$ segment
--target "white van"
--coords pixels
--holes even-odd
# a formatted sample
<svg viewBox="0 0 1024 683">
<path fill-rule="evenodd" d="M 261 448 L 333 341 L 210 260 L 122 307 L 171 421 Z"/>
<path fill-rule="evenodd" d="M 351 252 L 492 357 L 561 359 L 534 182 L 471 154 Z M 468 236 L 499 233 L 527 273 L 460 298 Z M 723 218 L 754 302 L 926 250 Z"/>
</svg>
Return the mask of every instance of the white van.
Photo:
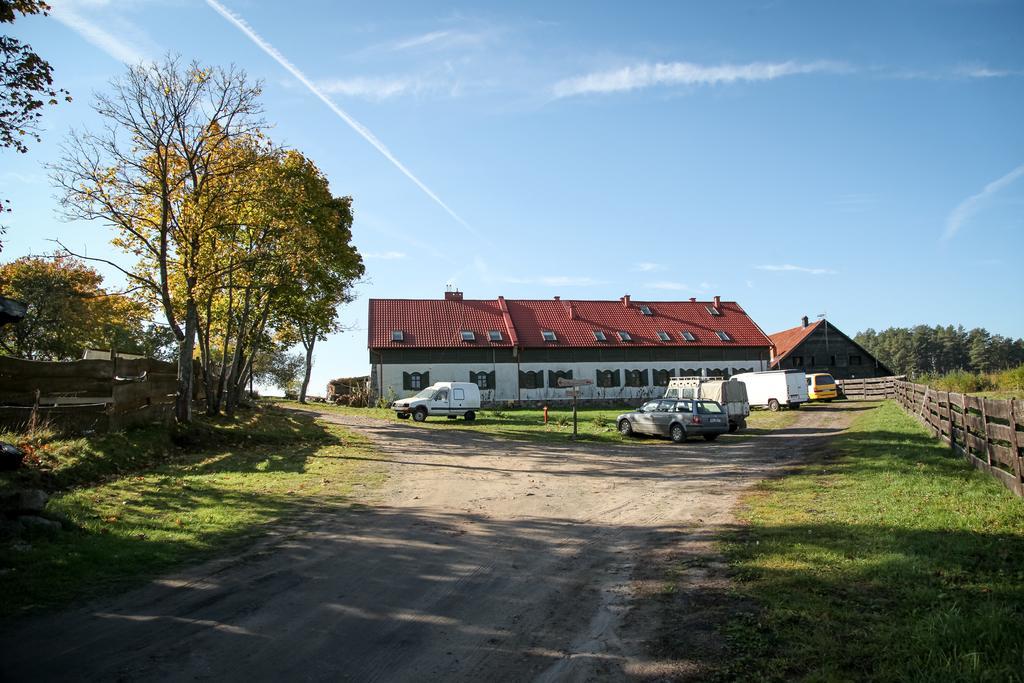
<svg viewBox="0 0 1024 683">
<path fill-rule="evenodd" d="M 780 370 L 776 371 L 749 372 L 735 375 L 730 379 L 745 383 L 750 405 L 766 407 L 770 410 L 777 411 L 783 406 L 794 408 L 799 408 L 800 404 L 808 401 L 808 396 L 806 382 L 806 374 L 799 370 Z"/>
<path fill-rule="evenodd" d="M 395 401 L 391 406 L 396 412 L 398 418 L 407 419 L 411 415 L 414 420 L 422 422 L 429 416 L 443 416 L 453 420 L 462 415 L 468 422 L 474 420 L 481 404 L 479 388 L 476 384 L 465 382 L 436 382 L 412 397 Z"/>
</svg>

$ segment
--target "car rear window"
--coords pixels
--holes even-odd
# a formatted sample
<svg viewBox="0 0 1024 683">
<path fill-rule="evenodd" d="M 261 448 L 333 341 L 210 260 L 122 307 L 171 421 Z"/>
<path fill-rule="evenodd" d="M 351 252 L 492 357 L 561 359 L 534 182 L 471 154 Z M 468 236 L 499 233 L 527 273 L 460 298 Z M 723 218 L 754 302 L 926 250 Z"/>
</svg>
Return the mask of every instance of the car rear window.
<svg viewBox="0 0 1024 683">
<path fill-rule="evenodd" d="M 815 377 L 815 385 L 823 385 L 834 384 L 835 382 L 834 378 L 830 375 L 820 375 Z"/>
<path fill-rule="evenodd" d="M 709 401 L 698 401 L 698 413 L 703 414 L 720 414 L 723 412 L 721 407 L 717 402 Z"/>
</svg>

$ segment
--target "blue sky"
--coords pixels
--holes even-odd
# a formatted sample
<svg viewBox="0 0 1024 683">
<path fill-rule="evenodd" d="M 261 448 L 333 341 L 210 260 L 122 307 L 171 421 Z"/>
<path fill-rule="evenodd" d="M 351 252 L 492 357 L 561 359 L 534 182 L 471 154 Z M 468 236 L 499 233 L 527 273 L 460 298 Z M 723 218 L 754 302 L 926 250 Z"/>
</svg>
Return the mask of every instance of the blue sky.
<svg viewBox="0 0 1024 683">
<path fill-rule="evenodd" d="M 342 316 L 352 330 L 320 345 L 313 383 L 317 392 L 329 377 L 367 373 L 366 328 L 367 297 L 437 298 L 451 282 L 472 298 L 598 298 L 677 299 L 718 295 L 739 301 L 766 331 L 775 332 L 821 312 L 850 334 L 872 326 L 958 323 L 1024 337 L 1024 125 L 1024 3 L 1011 1 L 877 2 L 560 3 L 278 2 L 180 0 L 52 0 L 54 15 L 18 20 L 12 31 L 52 62 L 58 84 L 73 93 L 76 101 L 46 111 L 44 140 L 25 155 L 0 150 L 0 193 L 14 201 L 3 259 L 50 251 L 55 237 L 104 257 L 113 254 L 103 225 L 62 222 L 43 165 L 54 160 L 69 129 L 96 126 L 89 95 L 123 72 L 125 61 L 158 58 L 169 51 L 214 64 L 236 63 L 265 84 L 265 112 L 274 140 L 305 152 L 326 172 L 335 193 L 354 196 L 354 240 L 367 261 L 367 279 Z"/>
</svg>

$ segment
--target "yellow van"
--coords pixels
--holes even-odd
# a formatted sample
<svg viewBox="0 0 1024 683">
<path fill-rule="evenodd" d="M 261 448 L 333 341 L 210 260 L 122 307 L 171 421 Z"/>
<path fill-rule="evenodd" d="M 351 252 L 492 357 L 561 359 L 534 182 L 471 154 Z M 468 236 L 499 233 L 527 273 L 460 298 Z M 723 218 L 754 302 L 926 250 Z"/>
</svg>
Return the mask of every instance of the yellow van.
<svg viewBox="0 0 1024 683">
<path fill-rule="evenodd" d="M 837 387 L 834 379 L 829 373 L 811 373 L 806 376 L 808 397 L 811 400 L 815 400 L 830 401 L 838 397 Z"/>
</svg>

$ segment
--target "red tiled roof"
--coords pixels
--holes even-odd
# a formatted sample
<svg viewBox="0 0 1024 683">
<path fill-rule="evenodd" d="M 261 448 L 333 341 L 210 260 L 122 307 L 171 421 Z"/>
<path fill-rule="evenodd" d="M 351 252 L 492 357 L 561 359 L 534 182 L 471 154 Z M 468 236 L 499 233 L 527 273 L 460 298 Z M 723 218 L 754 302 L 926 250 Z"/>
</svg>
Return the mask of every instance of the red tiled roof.
<svg viewBox="0 0 1024 683">
<path fill-rule="evenodd" d="M 447 300 L 371 299 L 369 303 L 369 348 L 394 348 L 409 347 L 432 348 L 465 347 L 512 347 L 512 336 L 507 328 L 497 300 Z M 461 335 L 462 330 L 474 331 L 476 342 L 463 342 Z M 502 335 L 502 342 L 491 342 L 488 335 L 490 330 L 499 330 Z M 400 329 L 404 335 L 404 342 L 392 342 L 392 333 Z"/>
<path fill-rule="evenodd" d="M 431 347 L 446 348 L 473 345 L 461 341 L 460 330 L 472 330 L 476 335 L 476 346 L 489 346 L 487 330 L 502 330 L 503 341 L 494 346 L 549 347 L 654 346 L 770 346 L 770 340 L 737 303 L 722 301 L 719 307 L 722 315 L 716 316 L 709 312 L 712 301 L 629 301 L 555 300 L 417 300 L 371 299 L 369 305 L 369 348 Z M 403 330 L 406 341 L 392 342 L 392 330 Z M 546 342 L 541 334 L 545 329 L 555 333 L 558 341 Z M 618 331 L 627 331 L 633 340 L 625 343 L 618 338 Z M 595 340 L 594 330 L 604 331 L 608 341 Z M 696 341 L 685 341 L 681 336 L 684 331 L 691 332 Z M 717 331 L 727 332 L 732 341 L 720 340 Z M 669 333 L 670 341 L 661 341 L 658 331 Z M 644 315 L 640 309 L 648 305 L 653 315 Z M 508 317 L 502 317 L 501 303 L 507 307 Z"/>
<path fill-rule="evenodd" d="M 822 324 L 825 320 L 821 319 L 805 327 L 802 325 L 770 335 L 771 342 L 775 347 L 775 352 L 771 364 L 773 366 L 777 364 L 782 360 L 808 336 Z"/>
</svg>

